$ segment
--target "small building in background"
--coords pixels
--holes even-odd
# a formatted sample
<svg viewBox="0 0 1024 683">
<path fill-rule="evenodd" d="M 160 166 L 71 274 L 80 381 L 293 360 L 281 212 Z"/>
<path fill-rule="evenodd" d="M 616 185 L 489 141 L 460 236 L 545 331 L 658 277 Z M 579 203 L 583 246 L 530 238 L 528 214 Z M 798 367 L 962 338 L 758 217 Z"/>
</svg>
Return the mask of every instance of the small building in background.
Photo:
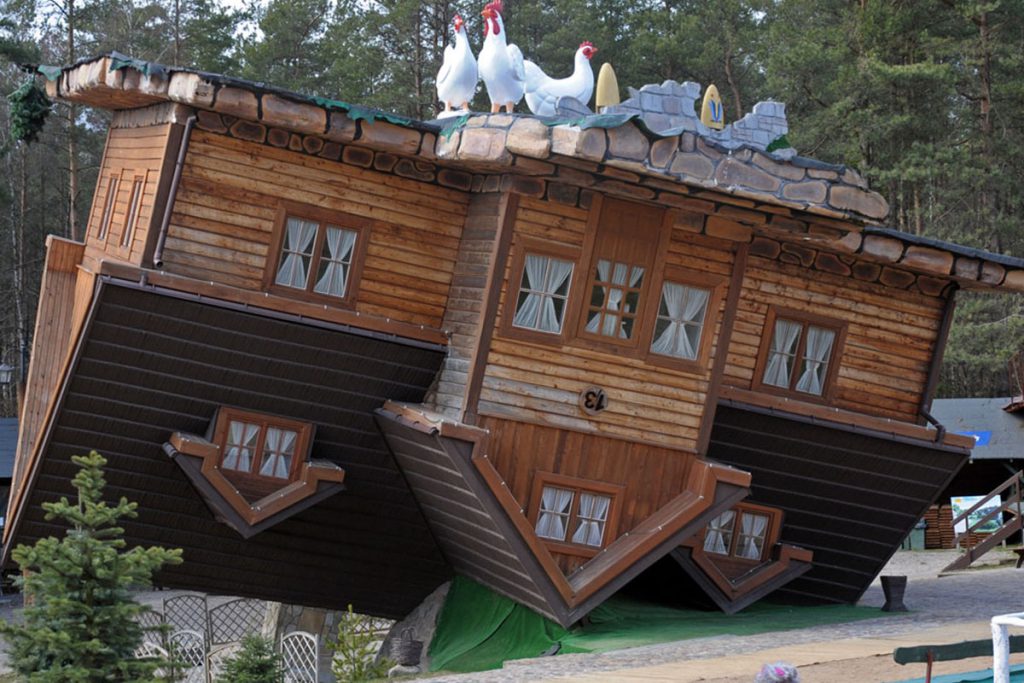
<svg viewBox="0 0 1024 683">
<path fill-rule="evenodd" d="M 18 431 L 18 418 L 0 418 L 0 499 L 3 505 L 3 510 L 6 510 L 10 489 L 17 447 Z M 0 530 L 5 526 L 6 516 L 0 516 Z"/>
</svg>

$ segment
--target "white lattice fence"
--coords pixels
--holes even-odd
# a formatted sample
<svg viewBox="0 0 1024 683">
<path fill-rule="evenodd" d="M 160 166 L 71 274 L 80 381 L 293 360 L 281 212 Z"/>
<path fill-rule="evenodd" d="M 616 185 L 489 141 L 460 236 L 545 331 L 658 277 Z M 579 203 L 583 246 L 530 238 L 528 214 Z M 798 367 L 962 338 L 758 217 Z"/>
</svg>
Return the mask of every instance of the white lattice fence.
<svg viewBox="0 0 1024 683">
<path fill-rule="evenodd" d="M 281 640 L 281 651 L 285 670 L 284 683 L 317 683 L 317 677 L 319 650 L 316 635 L 297 631 L 284 635 Z"/>
</svg>

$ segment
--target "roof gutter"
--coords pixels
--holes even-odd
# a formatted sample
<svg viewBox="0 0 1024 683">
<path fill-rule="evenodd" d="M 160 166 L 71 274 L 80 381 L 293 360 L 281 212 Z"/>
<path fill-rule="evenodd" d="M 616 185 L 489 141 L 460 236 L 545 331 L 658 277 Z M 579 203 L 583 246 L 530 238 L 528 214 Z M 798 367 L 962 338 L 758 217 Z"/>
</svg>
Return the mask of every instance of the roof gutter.
<svg viewBox="0 0 1024 683">
<path fill-rule="evenodd" d="M 168 192 L 168 197 L 166 202 L 157 240 L 152 257 L 152 265 L 158 269 L 163 267 L 163 253 L 177 192 L 179 187 L 185 158 L 188 150 L 192 131 L 197 119 L 196 114 L 192 114 L 187 120 L 178 153 L 171 185 Z"/>
</svg>

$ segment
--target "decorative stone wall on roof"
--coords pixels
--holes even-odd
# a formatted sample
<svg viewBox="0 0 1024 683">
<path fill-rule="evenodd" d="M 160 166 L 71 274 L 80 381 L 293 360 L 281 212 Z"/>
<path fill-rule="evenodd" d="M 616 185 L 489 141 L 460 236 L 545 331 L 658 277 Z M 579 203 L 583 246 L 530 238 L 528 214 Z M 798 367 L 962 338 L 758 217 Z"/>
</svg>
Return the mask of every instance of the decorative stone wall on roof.
<svg viewBox="0 0 1024 683">
<path fill-rule="evenodd" d="M 506 114 L 482 115 L 470 116 L 462 128 L 439 138 L 436 153 L 439 159 L 492 166 L 513 166 L 522 157 L 557 161 L 559 157 L 594 162 L 597 173 L 617 169 L 670 179 L 676 182 L 836 218 L 867 222 L 882 221 L 890 208 L 882 196 L 868 189 L 866 181 L 855 170 L 796 157 L 786 161 L 747 146 L 731 149 L 723 147 L 707 137 L 687 131 L 659 138 L 650 136 L 631 122 L 608 128 L 597 126 L 585 128 L 586 119 L 576 126 L 563 125 L 549 126 L 532 117 Z"/>
<path fill-rule="evenodd" d="M 674 135 L 683 132 L 690 132 L 711 140 L 724 149 L 737 149 L 745 145 L 764 152 L 773 147 L 769 153 L 776 158 L 789 159 L 797 154 L 785 138 L 789 130 L 783 102 L 767 101 L 757 103 L 751 112 L 720 130 L 711 129 L 702 123 L 697 112 L 697 102 L 701 95 L 701 84 L 689 81 L 680 84 L 673 80 L 667 80 L 660 84 L 648 84 L 639 89 L 629 88 L 630 97 L 621 103 L 603 108 L 602 113 L 637 115 L 651 131 L 663 135 Z M 577 115 L 581 112 L 571 103 L 565 102 L 564 115 Z"/>
</svg>

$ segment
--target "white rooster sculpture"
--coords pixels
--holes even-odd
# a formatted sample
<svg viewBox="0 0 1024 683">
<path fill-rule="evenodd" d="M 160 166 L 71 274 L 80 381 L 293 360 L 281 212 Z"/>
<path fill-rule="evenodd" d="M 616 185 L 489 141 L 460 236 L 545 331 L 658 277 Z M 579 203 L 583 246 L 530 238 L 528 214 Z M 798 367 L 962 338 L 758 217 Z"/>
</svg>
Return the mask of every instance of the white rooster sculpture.
<svg viewBox="0 0 1024 683">
<path fill-rule="evenodd" d="M 548 76 L 533 61 L 526 61 L 524 66 L 526 75 L 525 95 L 528 107 L 537 116 L 555 116 L 558 100 L 563 97 L 572 97 L 584 105 L 588 104 L 594 90 L 594 76 L 590 61 L 597 49 L 588 40 L 580 44 L 574 59 L 574 70 L 571 76 L 561 79 L 554 79 Z"/>
<path fill-rule="evenodd" d="M 491 0 L 482 12 L 486 25 L 484 42 L 479 57 L 479 71 L 491 101 L 491 112 L 496 113 L 504 106 L 506 112 L 511 113 L 524 94 L 525 74 L 522 53 L 516 45 L 507 43 L 502 16 L 503 9 L 501 0 Z"/>
<path fill-rule="evenodd" d="M 478 79 L 478 69 L 476 60 L 472 53 L 462 17 L 456 13 L 453 20 L 455 35 L 454 46 L 450 44 L 445 47 L 442 66 L 437 75 L 436 86 L 438 97 L 444 104 L 444 111 L 440 116 L 453 115 L 455 110 L 468 111 L 470 101 L 475 93 Z"/>
</svg>

